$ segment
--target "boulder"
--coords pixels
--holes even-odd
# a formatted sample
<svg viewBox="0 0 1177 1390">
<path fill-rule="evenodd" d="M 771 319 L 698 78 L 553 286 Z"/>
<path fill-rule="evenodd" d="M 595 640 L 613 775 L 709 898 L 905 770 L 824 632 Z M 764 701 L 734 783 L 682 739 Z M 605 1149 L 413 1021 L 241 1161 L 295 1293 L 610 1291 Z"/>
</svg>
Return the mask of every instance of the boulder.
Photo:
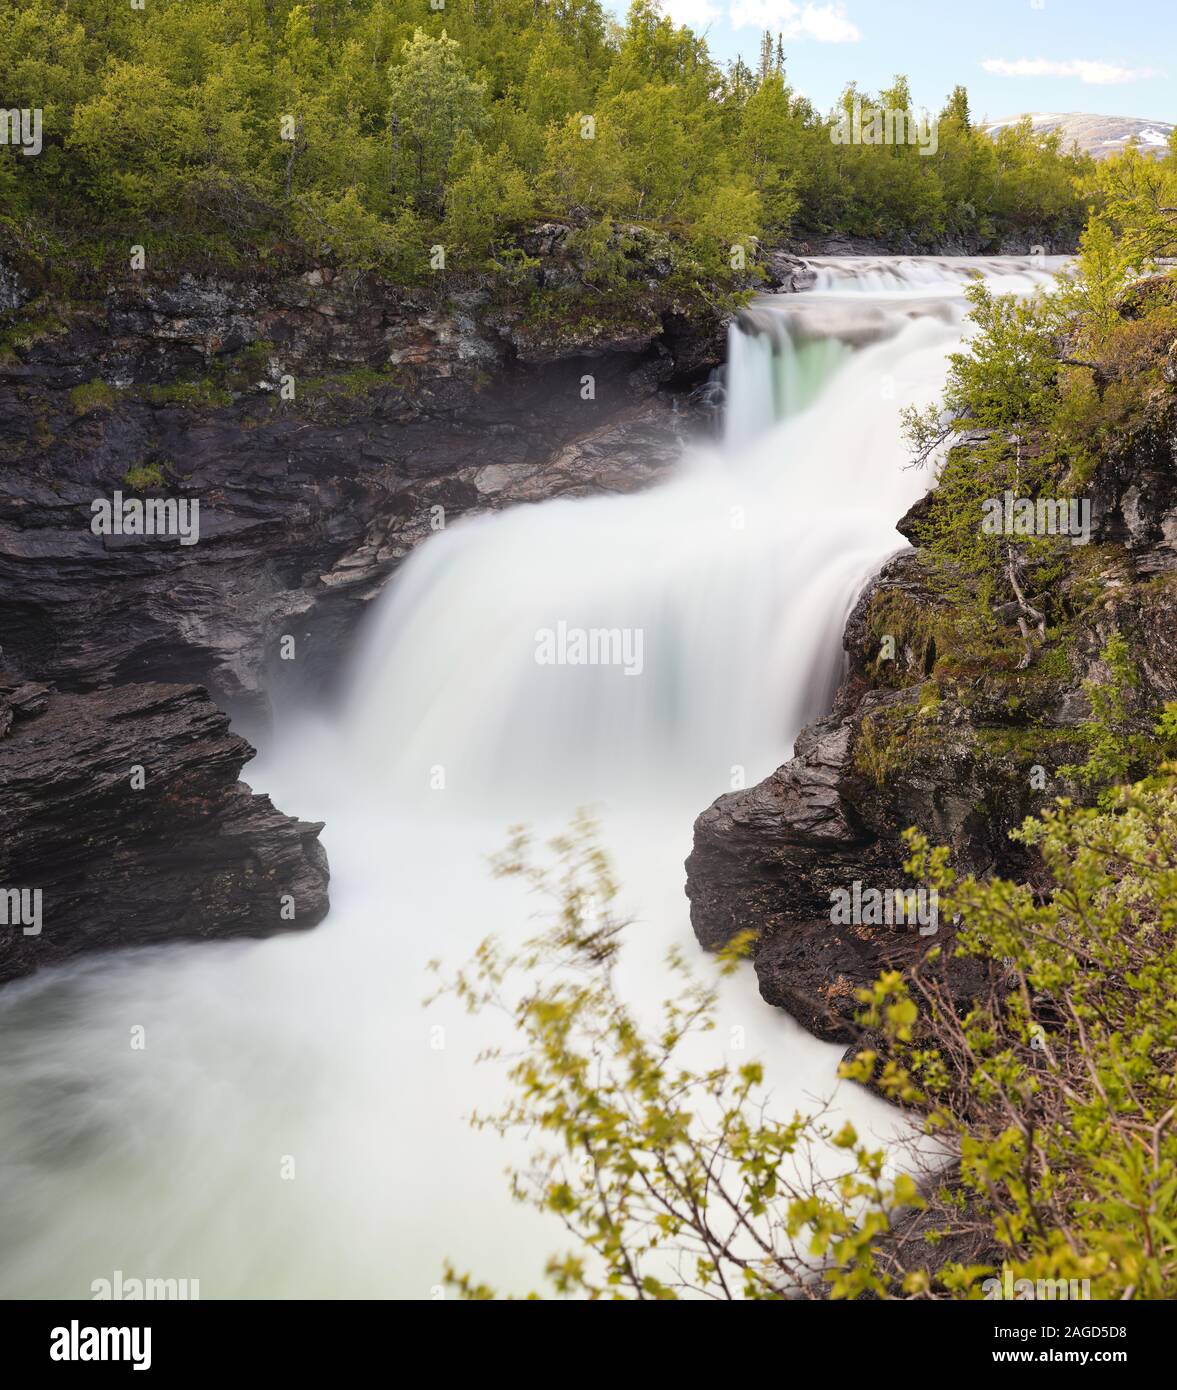
<svg viewBox="0 0 1177 1390">
<path fill-rule="evenodd" d="M 0 675 L 0 890 L 16 904 L 38 902 L 37 922 L 0 902 L 0 982 L 16 978 L 88 950 L 269 934 L 313 927 L 328 911 L 328 867 L 319 838 L 322 823 L 294 820 L 237 778 L 254 751 L 200 687 L 146 682 L 86 693 L 65 693 L 6 669 Z"/>
</svg>

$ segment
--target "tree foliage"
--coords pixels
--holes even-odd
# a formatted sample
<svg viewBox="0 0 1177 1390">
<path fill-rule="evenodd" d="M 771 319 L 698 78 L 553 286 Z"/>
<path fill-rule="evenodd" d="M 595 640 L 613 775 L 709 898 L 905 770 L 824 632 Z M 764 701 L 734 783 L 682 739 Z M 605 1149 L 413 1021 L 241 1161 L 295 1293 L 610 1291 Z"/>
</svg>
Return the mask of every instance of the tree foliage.
<svg viewBox="0 0 1177 1390">
<path fill-rule="evenodd" d="M 683 986 L 652 1021 L 627 1001 L 616 980 L 627 924 L 616 908 L 618 889 L 591 822 L 582 818 L 552 844 L 549 865 L 520 831 L 498 862 L 498 873 L 524 876 L 550 903 L 543 929 L 516 952 L 490 940 L 448 985 L 472 1010 L 505 1009 L 519 1033 L 518 1049 L 505 1059 L 513 1089 L 505 1106 L 477 1122 L 533 1137 L 535 1150 L 511 1178 L 515 1197 L 553 1215 L 571 1243 L 544 1271 L 554 1293 L 595 1299 L 768 1298 L 980 1299 L 994 1296 L 993 1280 L 1069 1293 L 1072 1279 L 1099 1299 L 1172 1298 L 1177 1292 L 1177 1029 L 1171 993 L 1177 950 L 1177 769 L 1169 767 L 1097 811 L 1058 803 L 1014 834 L 1040 853 L 1052 884 L 1045 895 L 1008 881 L 956 877 L 943 850 L 912 830 L 908 872 L 938 892 L 941 918 L 960 918 L 952 950 L 988 963 L 988 987 L 965 1005 L 945 991 L 936 945 L 906 977 L 890 971 L 859 993 L 861 1022 L 878 1041 L 841 1066 L 843 1078 L 873 1087 L 908 1113 L 913 1135 L 887 1152 L 826 1112 L 778 1114 L 764 1063 L 699 1065 L 690 1040 L 715 1028 L 716 991 L 694 979 L 677 953 L 668 962 Z M 465 1298 L 494 1298 L 493 1288 L 451 1267 L 447 1279 Z M 733 969 L 746 939 L 729 947 L 721 968 Z"/>
<path fill-rule="evenodd" d="M 546 864 L 521 830 L 496 862 L 499 875 L 524 877 L 549 905 L 542 930 L 514 951 L 490 939 L 446 986 L 473 1011 L 505 1009 L 520 1037 L 518 1051 L 506 1059 L 513 1093 L 502 1109 L 474 1117 L 478 1125 L 533 1135 L 539 1147 L 511 1178 L 515 1198 L 551 1214 L 566 1230 L 573 1247 L 550 1261 L 545 1273 L 555 1293 L 596 1299 L 769 1298 L 815 1295 L 820 1289 L 819 1266 L 833 1255 L 832 1288 L 840 1297 L 884 1290 L 875 1270 L 872 1241 L 902 1211 L 923 1205 L 911 1177 L 890 1173 L 883 1150 L 860 1139 L 850 1124 L 834 1126 L 826 1114 L 773 1116 L 762 1064 L 700 1066 L 691 1060 L 696 1037 L 715 1029 L 716 990 L 693 978 L 680 954 L 672 953 L 667 966 L 682 986 L 653 1023 L 634 1010 L 617 982 L 627 923 L 617 910 L 618 889 L 591 820 L 582 817 L 550 845 L 554 862 Z M 490 1287 L 451 1269 L 447 1279 L 466 1298 L 493 1298 Z M 829 1173 L 816 1179 L 810 1163 L 819 1148 L 837 1156 Z M 737 941 L 724 956 L 724 969 L 732 970 L 746 941 Z"/>
<path fill-rule="evenodd" d="M 994 142 L 971 126 L 963 88 L 949 98 L 941 146 L 931 159 L 908 147 L 835 146 L 831 115 L 821 115 L 789 83 L 781 44 L 765 34 L 758 70 L 716 64 L 701 37 L 662 14 L 654 0 L 635 0 L 621 26 L 608 18 L 598 0 L 451 0 L 438 12 L 414 0 L 152 0 L 139 11 L 122 0 L 0 0 L 0 64 L 8 107 L 42 109 L 45 147 L 36 160 L 0 148 L 0 214 L 18 246 L 35 247 L 34 226 L 51 228 L 62 250 L 121 259 L 130 240 L 180 260 L 272 257 L 300 238 L 398 278 L 422 275 L 431 240 L 456 235 L 450 258 L 458 267 L 494 264 L 502 242 L 532 213 L 581 221 L 600 218 L 661 228 L 671 235 L 689 275 L 727 274 L 732 244 L 801 232 L 835 230 L 929 242 L 938 236 L 1075 235 L 1083 217 L 1077 183 L 1091 164 L 1015 126 Z M 878 100 L 909 105 L 907 81 L 899 76 Z"/>
<path fill-rule="evenodd" d="M 1007 497 L 1091 508 L 1090 483 L 1101 460 L 1127 454 L 1135 443 L 1167 432 L 1177 325 L 1177 277 L 1157 266 L 1148 251 L 1158 245 L 1153 204 L 1111 196 L 1114 189 L 1164 188 L 1172 155 L 1143 171 L 1143 158 L 1132 149 L 1105 163 L 1096 182 L 1108 196 L 1091 210 L 1075 257 L 1049 292 L 1026 297 L 996 294 L 979 282 L 968 289 L 971 331 L 964 350 L 952 355 L 941 400 L 921 411 L 908 407 L 903 416 L 916 464 L 936 463 L 936 486 L 913 525 L 932 584 L 952 607 L 960 628 L 993 634 L 1010 621 L 1016 622 L 1024 648 L 1022 667 L 1029 666 L 1049 633 L 1077 616 L 1065 608 L 1082 586 L 1074 582 L 1081 550 L 1091 538 L 1063 534 L 986 532 L 982 510 Z"/>
</svg>

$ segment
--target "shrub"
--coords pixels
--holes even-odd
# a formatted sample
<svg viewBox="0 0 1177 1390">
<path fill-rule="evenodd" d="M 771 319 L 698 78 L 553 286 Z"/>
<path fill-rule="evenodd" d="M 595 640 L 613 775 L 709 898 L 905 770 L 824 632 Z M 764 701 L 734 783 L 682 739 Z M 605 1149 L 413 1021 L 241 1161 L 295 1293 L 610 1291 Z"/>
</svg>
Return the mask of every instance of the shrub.
<svg viewBox="0 0 1177 1390">
<path fill-rule="evenodd" d="M 843 1077 L 871 1086 L 909 1111 L 921 1139 L 906 1148 L 908 1173 L 887 1178 L 887 1154 L 821 1113 L 775 1118 L 761 1062 L 698 1069 L 683 1057 L 686 1039 L 715 1027 L 716 990 L 697 983 L 675 952 L 668 964 L 683 986 L 646 1027 L 620 993 L 615 979 L 627 923 L 615 910 L 617 887 L 591 821 L 582 818 L 552 844 L 554 866 L 537 865 L 530 839 L 520 831 L 497 862 L 497 873 L 525 877 L 552 905 L 544 928 L 515 952 L 490 939 L 447 986 L 473 1010 L 506 1009 L 522 1040 L 510 1065 L 511 1099 L 478 1123 L 540 1138 L 541 1150 L 511 1176 L 514 1196 L 558 1217 L 573 1245 L 545 1268 L 556 1293 L 621 1299 L 851 1297 L 972 1300 L 993 1296 L 997 1278 L 1087 1281 L 1095 1299 L 1171 1298 L 1177 1295 L 1177 1027 L 1171 988 L 1177 965 L 1177 767 L 1122 792 L 1113 808 L 1076 810 L 1065 802 L 1024 824 L 1014 838 L 1039 850 L 1053 886 L 1045 896 L 1004 880 L 956 879 L 944 850 L 911 830 L 909 870 L 939 892 L 941 921 L 959 915 L 961 926 L 951 947 L 934 946 L 907 977 L 890 971 L 859 993 L 862 1023 L 879 1041 L 840 1068 Z M 988 984 L 968 1001 L 951 996 L 934 964 L 945 948 L 989 963 Z M 445 1276 L 464 1298 L 494 1298 L 492 1288 L 450 1268 Z M 731 970 L 749 943 L 745 934 L 722 955 L 721 970 Z"/>
</svg>

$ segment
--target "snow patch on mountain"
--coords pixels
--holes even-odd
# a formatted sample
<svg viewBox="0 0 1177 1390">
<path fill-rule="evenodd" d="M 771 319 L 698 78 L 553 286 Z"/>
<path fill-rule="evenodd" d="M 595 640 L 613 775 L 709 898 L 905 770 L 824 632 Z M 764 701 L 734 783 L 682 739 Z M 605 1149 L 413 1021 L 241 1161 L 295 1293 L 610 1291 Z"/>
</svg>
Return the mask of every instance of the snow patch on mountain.
<svg viewBox="0 0 1177 1390">
<path fill-rule="evenodd" d="M 1123 150 L 1134 137 L 1143 153 L 1164 157 L 1175 123 L 1149 119 L 1077 113 L 1027 113 L 1036 133 L 1044 135 L 1056 130 L 1060 132 L 1064 149 L 1073 145 L 1097 158 L 1106 158 Z M 1025 116 L 1015 116 L 996 121 L 983 122 L 981 128 L 992 136 L 1021 120 Z"/>
</svg>

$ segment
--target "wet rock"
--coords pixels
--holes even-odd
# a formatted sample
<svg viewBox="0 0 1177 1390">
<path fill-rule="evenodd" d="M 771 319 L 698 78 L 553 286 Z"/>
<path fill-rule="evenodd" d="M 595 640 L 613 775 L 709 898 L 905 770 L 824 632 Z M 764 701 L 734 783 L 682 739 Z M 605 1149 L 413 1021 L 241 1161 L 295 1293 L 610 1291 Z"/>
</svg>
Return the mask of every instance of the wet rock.
<svg viewBox="0 0 1177 1390">
<path fill-rule="evenodd" d="M 1109 554 L 1101 581 L 1104 598 L 1074 641 L 1067 674 L 1035 675 L 1033 668 L 1012 687 L 997 670 L 937 685 L 929 679 L 939 616 L 951 627 L 951 616 L 925 582 L 919 554 L 909 549 L 894 556 L 862 595 L 845 626 L 846 672 L 830 715 L 799 734 L 793 758 L 756 786 L 724 795 L 698 817 L 686 870 L 693 928 L 701 945 L 714 950 L 747 929 L 758 933 L 753 957 L 762 995 L 823 1039 L 851 1044 L 860 1038 L 855 994 L 885 969 L 908 970 L 935 945 L 944 949 L 935 968 L 954 996 L 964 1001 L 978 993 L 992 965 L 952 955 L 955 924 L 939 916 L 930 932 L 922 921 L 844 921 L 833 910 L 839 895 L 854 889 L 904 892 L 917 888 L 904 872 L 906 828 L 917 825 L 933 843 L 948 845 L 956 869 L 983 877 L 993 873 L 1044 889 L 1048 880 L 1035 854 L 1009 839 L 1009 831 L 1057 796 L 1082 794 L 1062 769 L 1087 757 L 1081 726 L 1092 714 L 1083 683 L 1110 679 L 1099 655 L 1113 630 L 1125 636 L 1141 679 L 1129 713 L 1144 731 L 1177 689 L 1177 629 L 1171 580 L 1149 578 L 1155 553 Z M 896 643 L 890 661 L 881 662 L 877 614 L 885 613 Z"/>
<path fill-rule="evenodd" d="M 766 274 L 766 287 L 777 292 L 786 293 L 800 292 L 812 287 L 816 280 L 816 273 L 802 258 L 782 249 L 774 248 L 765 252 L 764 263 Z"/>
<path fill-rule="evenodd" d="M 905 772 L 903 782 L 884 793 L 855 763 L 855 746 L 864 720 L 906 702 L 906 691 L 869 691 L 848 715 L 836 715 L 802 732 L 793 759 L 755 787 L 722 796 L 696 819 L 692 852 L 686 863 L 692 925 L 701 944 L 714 950 L 748 927 L 759 933 L 753 957 L 762 995 L 825 1040 L 847 1042 L 857 1037 L 855 990 L 871 983 L 882 968 L 907 968 L 934 944 L 950 947 L 954 925 L 937 919 L 926 932 L 919 923 L 838 924 L 833 920 L 836 895 L 860 888 L 888 891 L 913 887 L 902 869 L 908 854 L 901 833 L 918 820 L 936 839 L 954 846 L 964 866 L 981 871 L 999 861 L 999 847 L 984 804 L 994 790 L 967 734 L 942 727 Z M 955 961 L 947 948 L 945 968 L 954 987 L 964 988 L 974 981 L 975 963 Z"/>
<path fill-rule="evenodd" d="M 20 308 L 30 297 L 31 292 L 25 287 L 15 269 L 5 264 L 4 260 L 0 258 L 0 312 L 11 311 Z"/>
<path fill-rule="evenodd" d="M 0 922 L 0 982 L 67 960 L 81 951 L 235 936 L 259 936 L 316 925 L 328 911 L 326 855 L 318 839 L 322 824 L 292 819 L 237 779 L 253 748 L 229 730 L 229 720 L 198 687 L 138 683 L 86 694 L 70 694 L 9 672 L 0 675 L 0 890 L 22 892 L 27 907 L 39 893 L 38 918 L 6 910 L 7 924 Z"/>
<path fill-rule="evenodd" d="M 668 333 L 655 313 L 639 333 L 610 326 L 565 339 L 529 366 L 511 344 L 519 323 L 488 308 L 489 296 L 477 286 L 440 305 L 416 294 L 378 296 L 322 267 L 274 284 L 190 277 L 114 287 L 102 303 L 73 310 L 61 332 L 47 331 L 0 366 L 0 594 L 6 609 L 4 647 L 26 672 L 74 691 L 157 678 L 205 684 L 222 705 L 260 730 L 274 689 L 332 690 L 359 618 L 416 543 L 465 514 L 555 495 L 627 490 L 654 481 L 673 459 L 680 422 L 664 384 L 681 373 L 685 389 L 719 357 L 723 342 L 673 318 Z M 91 504 L 120 490 L 134 496 L 200 501 L 200 541 L 186 548 L 173 536 L 100 536 L 91 532 Z"/>
</svg>

